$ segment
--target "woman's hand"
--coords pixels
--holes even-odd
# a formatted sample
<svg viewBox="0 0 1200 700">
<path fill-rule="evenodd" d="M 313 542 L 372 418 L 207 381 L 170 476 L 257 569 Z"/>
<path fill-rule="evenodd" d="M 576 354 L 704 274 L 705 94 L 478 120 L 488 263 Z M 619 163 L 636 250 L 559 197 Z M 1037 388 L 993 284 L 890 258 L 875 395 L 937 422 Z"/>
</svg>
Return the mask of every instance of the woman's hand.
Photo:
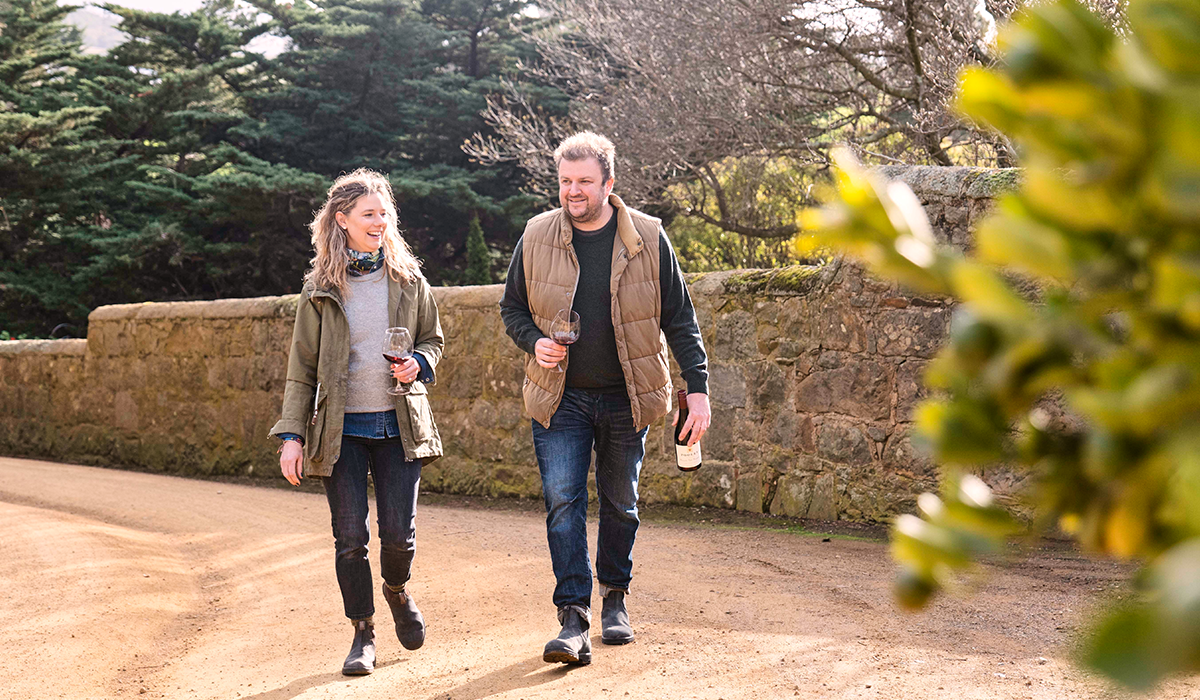
<svg viewBox="0 0 1200 700">
<path fill-rule="evenodd" d="M 391 373 L 393 377 L 404 383 L 410 383 L 416 380 L 420 372 L 420 365 L 414 358 L 410 357 L 402 362 L 391 364 Z"/>
<path fill-rule="evenodd" d="M 303 475 L 303 449 L 300 442 L 293 440 L 285 440 L 281 448 L 280 465 L 283 476 L 293 485 L 299 485 Z"/>
</svg>

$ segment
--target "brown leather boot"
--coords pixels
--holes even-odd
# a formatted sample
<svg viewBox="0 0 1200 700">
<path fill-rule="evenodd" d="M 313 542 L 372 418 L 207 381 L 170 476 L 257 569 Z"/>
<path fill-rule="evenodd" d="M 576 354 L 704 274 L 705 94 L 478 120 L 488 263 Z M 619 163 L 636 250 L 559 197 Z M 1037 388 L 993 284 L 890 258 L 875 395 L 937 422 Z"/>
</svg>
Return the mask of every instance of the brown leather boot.
<svg viewBox="0 0 1200 700">
<path fill-rule="evenodd" d="M 404 590 L 394 592 L 384 583 L 383 588 L 383 594 L 391 610 L 395 624 L 396 634 L 403 647 L 409 650 L 419 649 L 424 644 L 426 628 L 423 616 L 417 607 L 410 593 Z"/>
<path fill-rule="evenodd" d="M 366 675 L 372 673 L 376 660 L 375 639 L 373 621 L 368 619 L 354 621 L 355 635 L 349 655 L 345 659 L 342 670 L 343 675 L 351 676 Z"/>
<path fill-rule="evenodd" d="M 603 599 L 601 616 L 602 624 L 602 643 L 609 645 L 622 645 L 634 641 L 634 635 L 624 601 L 625 591 L 611 590 Z"/>
<path fill-rule="evenodd" d="M 591 643 L 589 634 L 590 622 L 574 608 L 568 607 L 559 611 L 559 619 L 562 625 L 562 629 L 558 637 L 548 642 L 544 648 L 543 660 L 548 663 L 562 663 L 570 665 L 586 665 L 591 663 L 592 657 Z"/>
</svg>

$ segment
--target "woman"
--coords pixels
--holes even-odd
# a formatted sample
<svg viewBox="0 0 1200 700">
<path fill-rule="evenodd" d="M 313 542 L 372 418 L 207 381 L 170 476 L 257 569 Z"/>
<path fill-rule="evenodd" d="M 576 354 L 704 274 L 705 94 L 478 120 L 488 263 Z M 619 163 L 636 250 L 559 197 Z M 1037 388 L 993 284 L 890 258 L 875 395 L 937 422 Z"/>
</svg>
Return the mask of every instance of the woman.
<svg viewBox="0 0 1200 700">
<path fill-rule="evenodd" d="M 406 588 L 414 552 L 414 517 L 421 467 L 442 455 L 441 441 L 429 407 L 425 385 L 432 382 L 444 343 L 436 305 L 418 262 L 397 230 L 395 206 L 389 182 L 379 174 L 362 168 L 336 180 L 310 226 L 315 253 L 298 302 L 281 419 L 270 432 L 282 439 L 280 465 L 285 479 L 297 486 L 305 475 L 320 477 L 330 505 L 336 552 L 336 572 L 346 614 L 355 627 L 353 645 L 341 671 L 347 675 L 371 674 L 375 660 L 373 583 L 368 558 L 368 471 L 374 481 L 384 596 L 392 613 L 399 642 L 412 651 L 424 644 L 424 619 Z M 408 395 L 389 396 L 390 380 L 382 353 L 386 329 L 399 326 L 410 329 L 416 353 L 404 362 L 391 364 L 390 377 L 412 384 Z"/>
</svg>

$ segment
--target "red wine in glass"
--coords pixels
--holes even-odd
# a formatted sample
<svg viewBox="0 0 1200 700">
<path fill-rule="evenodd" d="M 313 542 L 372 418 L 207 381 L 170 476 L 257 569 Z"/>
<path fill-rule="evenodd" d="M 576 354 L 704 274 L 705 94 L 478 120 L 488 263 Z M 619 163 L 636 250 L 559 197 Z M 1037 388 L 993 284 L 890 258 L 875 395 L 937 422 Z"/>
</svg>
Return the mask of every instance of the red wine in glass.
<svg viewBox="0 0 1200 700">
<path fill-rule="evenodd" d="M 556 343 L 563 345 L 570 345 L 578 341 L 580 330 L 580 319 L 577 313 L 569 309 L 561 309 L 550 324 L 550 338 Z M 560 362 L 555 367 L 553 371 L 560 373 L 564 371 Z"/>
<path fill-rule="evenodd" d="M 413 339 L 408 329 L 400 327 L 387 328 L 385 333 L 384 346 L 382 350 L 384 358 L 391 363 L 402 363 L 413 355 L 414 348 Z M 397 380 L 394 387 L 388 389 L 387 393 L 394 396 L 410 394 L 409 386 Z"/>
</svg>

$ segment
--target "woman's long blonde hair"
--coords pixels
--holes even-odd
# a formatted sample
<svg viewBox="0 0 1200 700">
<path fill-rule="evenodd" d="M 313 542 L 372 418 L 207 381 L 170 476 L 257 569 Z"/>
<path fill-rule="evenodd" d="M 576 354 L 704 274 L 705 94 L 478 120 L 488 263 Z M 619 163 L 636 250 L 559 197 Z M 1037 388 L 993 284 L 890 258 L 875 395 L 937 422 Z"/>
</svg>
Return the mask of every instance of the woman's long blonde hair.
<svg viewBox="0 0 1200 700">
<path fill-rule="evenodd" d="M 400 233 L 397 224 L 397 213 L 390 183 L 386 177 L 370 169 L 360 168 L 337 179 L 329 189 L 326 201 L 309 225 L 315 254 L 304 280 L 324 289 L 336 289 L 344 298 L 348 293 L 347 270 L 349 245 L 347 232 L 338 225 L 335 215 L 339 211 L 348 215 L 359 199 L 370 194 L 380 196 L 387 214 L 387 223 L 381 242 L 387 268 L 392 279 L 408 284 L 422 277 L 419 262 Z"/>
</svg>

